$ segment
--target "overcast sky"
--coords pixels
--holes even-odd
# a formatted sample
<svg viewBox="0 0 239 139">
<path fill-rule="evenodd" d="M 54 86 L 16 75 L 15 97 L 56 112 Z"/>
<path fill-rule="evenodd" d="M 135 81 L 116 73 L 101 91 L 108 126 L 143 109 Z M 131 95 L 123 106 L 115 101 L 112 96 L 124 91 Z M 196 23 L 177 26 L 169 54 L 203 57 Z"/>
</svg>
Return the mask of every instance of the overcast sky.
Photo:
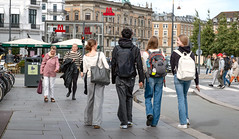
<svg viewBox="0 0 239 139">
<path fill-rule="evenodd" d="M 180 16 L 187 15 L 195 15 L 195 8 L 199 13 L 200 18 L 205 20 L 207 17 L 207 11 L 209 8 L 211 15 L 210 13 L 210 18 L 212 18 L 219 14 L 220 12 L 225 11 L 239 11 L 239 0 L 174 0 L 175 10 L 174 11 L 175 15 L 182 15 Z M 167 12 L 167 13 L 172 12 L 172 2 L 173 0 L 130 0 L 131 4 L 136 5 L 140 4 L 142 7 L 142 5 L 145 6 L 146 4 L 146 2 L 151 3 L 152 3 L 154 11 L 156 11 L 160 13 Z M 115 1 L 121 2 L 123 0 L 112 0 Z M 179 5 L 181 8 L 179 11 L 177 8 Z"/>
</svg>

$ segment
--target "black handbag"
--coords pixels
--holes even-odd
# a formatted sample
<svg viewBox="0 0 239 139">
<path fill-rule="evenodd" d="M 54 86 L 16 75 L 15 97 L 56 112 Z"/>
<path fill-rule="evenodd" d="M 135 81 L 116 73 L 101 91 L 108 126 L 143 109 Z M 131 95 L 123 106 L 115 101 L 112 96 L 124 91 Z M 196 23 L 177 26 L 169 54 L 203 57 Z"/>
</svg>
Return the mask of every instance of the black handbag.
<svg viewBox="0 0 239 139">
<path fill-rule="evenodd" d="M 99 52 L 97 62 L 96 61 L 96 66 L 91 66 L 91 82 L 94 83 L 104 85 L 109 85 L 110 83 L 110 69 L 106 69 L 103 63 L 103 67 L 101 70 L 101 67 L 100 69 L 98 65 L 100 54 Z"/>
</svg>

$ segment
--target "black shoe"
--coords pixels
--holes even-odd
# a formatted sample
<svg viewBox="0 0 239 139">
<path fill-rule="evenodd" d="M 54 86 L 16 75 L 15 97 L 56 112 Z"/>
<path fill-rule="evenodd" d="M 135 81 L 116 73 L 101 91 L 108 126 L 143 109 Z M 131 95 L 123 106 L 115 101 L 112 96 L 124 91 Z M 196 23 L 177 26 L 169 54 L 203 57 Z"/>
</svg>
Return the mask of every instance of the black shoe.
<svg viewBox="0 0 239 139">
<path fill-rule="evenodd" d="M 220 89 L 222 86 L 223 85 L 219 85 L 216 87 Z"/>
<path fill-rule="evenodd" d="M 228 85 L 229 88 L 231 84 L 231 81 Z"/>
<path fill-rule="evenodd" d="M 209 84 L 210 87 L 213 87 L 213 84 Z"/>
<path fill-rule="evenodd" d="M 72 100 L 76 100 L 76 98 L 74 97 L 72 97 Z"/>
<path fill-rule="evenodd" d="M 147 118 L 146 124 L 147 126 L 151 126 L 153 118 L 153 115 L 148 115 Z"/>
<path fill-rule="evenodd" d="M 72 92 L 68 92 L 66 95 L 66 97 L 69 97 L 71 93 Z"/>
</svg>

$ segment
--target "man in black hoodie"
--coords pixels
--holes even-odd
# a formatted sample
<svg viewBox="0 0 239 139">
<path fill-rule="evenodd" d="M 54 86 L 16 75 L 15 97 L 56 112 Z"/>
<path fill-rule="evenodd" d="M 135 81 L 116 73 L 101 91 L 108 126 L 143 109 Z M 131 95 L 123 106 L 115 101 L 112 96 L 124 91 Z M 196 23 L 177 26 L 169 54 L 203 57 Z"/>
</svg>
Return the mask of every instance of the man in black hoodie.
<svg viewBox="0 0 239 139">
<path fill-rule="evenodd" d="M 128 127 L 128 126 L 132 126 L 132 108 L 133 96 L 132 94 L 135 82 L 135 78 L 137 74 L 135 65 L 137 68 L 139 76 L 139 87 L 143 87 L 144 78 L 143 67 L 141 58 L 140 49 L 138 48 L 132 43 L 131 38 L 133 33 L 130 29 L 126 28 L 121 32 L 122 36 L 119 41 L 119 46 L 117 46 L 113 49 L 112 56 L 112 84 L 116 84 L 116 88 L 118 95 L 119 100 L 118 117 L 121 122 L 120 128 L 125 129 L 129 128 Z"/>
</svg>

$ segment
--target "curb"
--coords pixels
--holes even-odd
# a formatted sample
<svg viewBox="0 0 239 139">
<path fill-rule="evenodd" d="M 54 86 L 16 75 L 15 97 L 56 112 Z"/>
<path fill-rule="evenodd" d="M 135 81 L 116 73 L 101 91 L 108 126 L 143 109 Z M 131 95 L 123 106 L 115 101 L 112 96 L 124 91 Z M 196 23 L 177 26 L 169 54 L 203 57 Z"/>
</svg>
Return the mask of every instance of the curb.
<svg viewBox="0 0 239 139">
<path fill-rule="evenodd" d="M 230 104 L 217 100 L 209 96 L 204 94 L 204 93 L 199 92 L 199 91 L 195 89 L 192 91 L 202 98 L 208 101 L 219 105 L 222 106 L 226 107 L 239 111 L 239 107 L 238 106 L 234 106 Z"/>
<path fill-rule="evenodd" d="M 190 128 L 185 129 L 181 129 L 177 128 L 178 123 L 169 118 L 166 117 L 161 115 L 160 118 L 160 120 L 169 125 L 181 131 L 185 132 L 185 133 L 194 137 L 198 139 L 216 139 L 212 137 L 198 131 L 194 129 Z M 137 103 L 137 101 L 141 101 L 136 98 L 138 97 L 134 97 L 134 101 L 133 104 L 134 102 L 133 106 L 138 109 L 144 112 L 145 112 L 145 107 L 144 107 L 141 105 Z"/>
</svg>

